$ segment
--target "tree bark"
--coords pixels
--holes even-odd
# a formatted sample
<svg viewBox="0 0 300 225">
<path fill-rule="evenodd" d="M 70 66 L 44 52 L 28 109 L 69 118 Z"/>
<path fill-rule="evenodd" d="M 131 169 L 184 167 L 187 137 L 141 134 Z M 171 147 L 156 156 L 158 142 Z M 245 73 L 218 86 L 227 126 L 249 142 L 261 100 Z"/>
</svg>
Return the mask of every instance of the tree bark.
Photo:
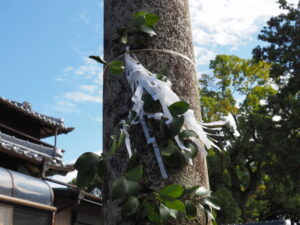
<svg viewBox="0 0 300 225">
<path fill-rule="evenodd" d="M 159 15 L 161 19 L 156 27 L 157 36 L 151 39 L 147 48 L 166 49 L 171 50 L 185 55 L 194 61 L 188 0 L 105 0 L 104 27 L 104 56 L 105 60 L 109 61 L 120 55 L 125 49 L 119 44 L 113 41 L 117 38 L 116 28 L 124 26 L 134 12 L 143 11 Z M 142 156 L 142 160 L 144 167 L 145 179 L 144 184 L 156 189 L 160 188 L 163 184 L 178 183 L 186 186 L 199 185 L 204 186 L 208 188 L 208 176 L 207 172 L 206 159 L 200 153 L 194 161 L 194 165 L 175 169 L 166 168 L 170 178 L 166 180 L 162 180 L 159 170 L 152 148 L 147 146 L 143 133 L 139 127 L 133 127 L 131 134 L 131 138 L 132 144 L 135 148 Z M 179 95 L 181 99 L 189 103 L 194 111 L 197 118 L 200 119 L 200 103 L 198 94 L 197 79 L 196 73 L 194 65 L 181 57 L 169 54 L 153 52 L 143 52 L 136 55 L 143 65 L 151 72 L 159 72 L 165 69 L 173 85 L 173 90 Z M 119 132 L 118 125 L 120 120 L 126 118 L 132 104 L 130 101 L 132 94 L 125 77 L 117 77 L 105 72 L 104 80 L 104 153 L 108 151 L 110 144 L 110 136 Z M 124 169 L 128 156 L 123 148 L 117 158 L 111 161 L 111 166 L 104 189 L 104 204 L 103 217 L 105 225 L 127 224 L 121 221 L 120 212 L 116 201 L 112 202 L 109 197 L 111 184 L 115 178 L 121 174 Z M 185 224 L 205 224 L 202 216 Z M 150 135 L 155 136 L 155 130 L 152 130 Z"/>
</svg>

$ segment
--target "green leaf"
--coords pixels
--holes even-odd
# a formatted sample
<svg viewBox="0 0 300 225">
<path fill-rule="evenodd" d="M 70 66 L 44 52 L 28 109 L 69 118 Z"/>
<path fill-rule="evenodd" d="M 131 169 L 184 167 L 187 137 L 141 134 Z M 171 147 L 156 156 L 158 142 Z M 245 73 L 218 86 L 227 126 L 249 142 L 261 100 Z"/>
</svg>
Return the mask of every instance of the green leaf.
<svg viewBox="0 0 300 225">
<path fill-rule="evenodd" d="M 105 61 L 105 60 L 98 56 L 90 56 L 88 57 L 96 61 L 97 61 L 97 62 L 105 65 L 109 63 Z"/>
<path fill-rule="evenodd" d="M 125 68 L 123 64 L 123 62 L 119 61 L 114 61 L 110 63 L 110 69 L 112 73 L 112 74 L 117 75 L 119 75 L 123 73 Z"/>
<path fill-rule="evenodd" d="M 210 210 L 205 209 L 205 211 L 208 217 L 214 221 L 215 221 L 215 217 L 214 216 Z"/>
<path fill-rule="evenodd" d="M 92 152 L 85 152 L 87 153 L 83 153 L 76 161 L 74 165 L 74 168 L 79 171 L 79 170 L 83 170 L 91 168 L 91 164 L 93 166 L 99 162 L 100 158 L 100 156 Z"/>
<path fill-rule="evenodd" d="M 154 101 L 151 95 L 147 93 L 142 96 L 142 100 L 144 101 L 144 106 L 143 106 L 145 111 L 149 113 L 155 113 L 159 111 L 161 111 L 161 106 L 159 101 L 158 100 Z"/>
<path fill-rule="evenodd" d="M 218 225 L 216 219 L 216 215 L 217 217 L 216 211 L 212 211 L 212 214 L 214 218 L 212 221 L 212 224 L 214 225 Z"/>
<path fill-rule="evenodd" d="M 207 205 L 217 210 L 220 210 L 220 207 L 211 201 L 211 198 L 207 197 L 203 199 L 203 202 Z"/>
<path fill-rule="evenodd" d="M 132 16 L 136 18 L 137 17 L 141 16 L 145 16 L 146 14 L 146 12 L 140 11 L 135 13 L 132 15 Z"/>
<path fill-rule="evenodd" d="M 140 164 L 140 162 L 138 154 L 136 152 L 134 153 L 133 154 L 129 160 L 127 164 L 127 171 L 129 171 L 134 168 L 138 167 Z"/>
<path fill-rule="evenodd" d="M 96 174 L 96 171 L 93 169 L 89 169 L 85 170 L 79 170 L 77 174 L 77 180 L 76 178 L 77 186 L 81 188 L 84 187 L 89 186 L 93 181 Z"/>
<path fill-rule="evenodd" d="M 141 187 L 139 183 L 139 182 L 134 181 L 130 180 L 127 180 L 128 186 L 128 195 L 134 195 L 138 194 L 139 190 L 140 192 Z"/>
<path fill-rule="evenodd" d="M 162 188 L 159 192 L 159 195 L 162 196 L 167 196 L 172 198 L 176 198 L 180 197 L 183 193 L 184 189 L 181 185 L 176 184 L 173 184 L 166 186 Z"/>
<path fill-rule="evenodd" d="M 199 185 L 194 185 L 196 186 L 189 187 L 185 187 L 184 194 L 185 195 L 190 195 L 194 194 L 199 187 Z"/>
<path fill-rule="evenodd" d="M 184 114 L 189 108 L 190 106 L 189 104 L 183 101 L 179 101 L 174 103 L 168 107 L 171 113 L 171 114 L 176 116 Z"/>
<path fill-rule="evenodd" d="M 161 154 L 165 156 L 170 156 L 174 153 L 175 147 L 175 146 L 172 140 L 169 139 L 168 142 L 167 147 L 162 149 Z"/>
<path fill-rule="evenodd" d="M 121 43 L 126 45 L 128 41 L 128 32 L 125 32 L 121 35 L 120 40 Z"/>
<path fill-rule="evenodd" d="M 143 174 L 143 168 L 140 164 L 138 167 L 132 169 L 126 173 L 126 178 L 129 180 L 135 181 L 139 181 L 142 178 Z"/>
<path fill-rule="evenodd" d="M 138 27 L 139 30 L 147 34 L 151 37 L 156 35 L 156 33 L 153 28 L 143 25 L 142 25 Z"/>
<path fill-rule="evenodd" d="M 114 200 L 118 198 L 124 197 L 128 192 L 129 186 L 128 182 L 124 176 L 120 176 L 113 182 L 112 187 L 112 200 Z"/>
<path fill-rule="evenodd" d="M 127 121 L 128 124 L 131 125 L 132 121 L 136 118 L 137 114 L 135 111 L 130 110 Z"/>
<path fill-rule="evenodd" d="M 118 142 L 116 146 L 117 150 L 118 148 L 119 150 L 120 146 L 121 148 L 124 143 L 125 139 L 125 135 L 123 131 L 121 129 L 120 134 L 118 140 Z"/>
<path fill-rule="evenodd" d="M 170 218 L 171 217 L 175 219 L 177 219 L 177 217 L 178 211 L 173 209 L 171 209 L 162 204 L 160 204 L 160 208 L 159 208 L 161 223 L 163 224 L 167 223 Z"/>
<path fill-rule="evenodd" d="M 200 204 L 199 206 L 204 212 L 205 217 L 206 221 L 206 224 L 208 224 L 209 219 L 207 218 L 213 219 L 211 220 L 215 221 L 215 218 L 212 213 L 210 208 Z"/>
<path fill-rule="evenodd" d="M 177 152 L 173 152 L 175 153 L 170 156 L 166 156 L 162 155 L 163 160 L 165 164 L 169 167 L 174 168 L 178 167 L 180 164 L 181 158 L 179 157 L 181 157 L 179 153 Z"/>
<path fill-rule="evenodd" d="M 191 130 L 185 130 L 181 132 L 179 136 L 180 136 L 181 140 L 182 139 L 190 137 L 198 137 L 198 135 L 195 131 Z"/>
<path fill-rule="evenodd" d="M 136 16 L 134 19 L 134 25 L 139 28 L 140 26 L 144 26 L 146 22 L 145 16 L 141 15 L 140 16 Z"/>
<path fill-rule="evenodd" d="M 147 216 L 147 217 L 149 220 L 150 221 L 157 224 L 160 224 L 160 217 L 157 209 L 153 206 L 149 204 L 145 203 L 144 205 Z"/>
<path fill-rule="evenodd" d="M 173 137 L 179 134 L 182 127 L 184 123 L 184 119 L 183 116 L 179 116 L 181 117 L 174 117 L 172 122 L 169 125 L 169 130 L 171 137 Z"/>
<path fill-rule="evenodd" d="M 98 164 L 97 171 L 97 175 L 102 178 L 105 174 L 106 172 L 106 167 L 105 160 L 103 159 L 101 159 Z"/>
<path fill-rule="evenodd" d="M 184 141 L 184 145 L 191 150 L 191 152 L 185 151 L 185 152 L 188 156 L 188 157 L 192 158 L 192 159 L 196 157 L 198 153 L 199 152 L 198 147 L 193 141 L 187 140 L 188 141 Z"/>
<path fill-rule="evenodd" d="M 166 120 L 167 119 L 162 119 L 160 122 L 160 132 L 163 138 L 166 139 L 170 138 L 170 132 L 168 127 L 165 122 Z"/>
<path fill-rule="evenodd" d="M 122 208 L 122 215 L 125 216 L 130 216 L 134 214 L 138 211 L 140 204 L 139 200 L 134 196 L 132 196 L 128 198 Z"/>
<path fill-rule="evenodd" d="M 197 208 L 193 201 L 189 200 L 186 200 L 185 203 L 186 214 L 188 218 L 193 218 L 197 216 Z"/>
<path fill-rule="evenodd" d="M 163 224 L 164 224 L 168 221 L 170 217 L 169 208 L 168 208 L 162 204 L 161 203 L 159 210 L 160 215 L 160 219 L 162 223 Z"/>
<path fill-rule="evenodd" d="M 158 22 L 160 18 L 158 15 L 149 13 L 150 14 L 147 14 L 145 15 L 146 23 L 145 25 L 148 26 L 153 26 L 158 23 Z"/>
<path fill-rule="evenodd" d="M 112 142 L 111 149 L 110 147 L 109 154 L 113 154 L 116 153 L 117 149 L 117 137 L 118 136 L 115 135 L 111 136 Z"/>
<path fill-rule="evenodd" d="M 204 196 L 210 193 L 211 192 L 204 187 L 200 187 L 196 190 L 195 195 L 198 196 Z"/>
<path fill-rule="evenodd" d="M 162 204 L 163 204 L 167 207 L 171 209 L 173 209 L 177 210 L 181 212 L 185 212 L 185 206 L 183 202 L 177 199 L 172 200 L 174 201 L 166 200 L 162 200 Z"/>
</svg>

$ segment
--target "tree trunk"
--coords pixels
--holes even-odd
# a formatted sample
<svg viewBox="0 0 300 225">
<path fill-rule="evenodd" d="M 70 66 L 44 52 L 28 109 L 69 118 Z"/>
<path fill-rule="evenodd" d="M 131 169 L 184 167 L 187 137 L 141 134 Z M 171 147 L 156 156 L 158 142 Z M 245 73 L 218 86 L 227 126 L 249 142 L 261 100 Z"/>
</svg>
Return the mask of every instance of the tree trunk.
<svg viewBox="0 0 300 225">
<path fill-rule="evenodd" d="M 185 55 L 191 59 L 194 60 L 188 0 L 105 0 L 104 35 L 104 56 L 105 60 L 109 61 L 120 55 L 126 49 L 114 41 L 117 37 L 116 29 L 123 26 L 134 12 L 143 11 L 159 15 L 161 19 L 156 27 L 157 36 L 151 39 L 147 48 L 166 49 L 171 50 Z M 146 142 L 140 127 L 136 126 L 131 129 L 131 138 L 132 144 L 137 151 L 142 154 L 142 160 L 145 172 L 145 184 L 153 188 L 160 188 L 163 184 L 178 183 L 186 186 L 199 185 L 208 187 L 208 177 L 207 172 L 206 159 L 200 154 L 193 160 L 194 165 L 175 169 L 166 168 L 170 178 L 166 180 L 162 180 L 152 147 L 147 146 Z M 200 109 L 195 66 L 188 61 L 176 55 L 153 52 L 145 52 L 136 54 L 137 57 L 150 72 L 160 72 L 165 69 L 173 85 L 173 90 L 178 94 L 181 99 L 189 103 L 194 111 L 197 118 L 200 119 Z M 118 125 L 121 119 L 126 118 L 131 105 L 130 99 L 132 95 L 131 91 L 125 77 L 117 77 L 105 72 L 104 80 L 104 153 L 108 151 L 110 144 L 110 136 L 119 132 Z M 127 158 L 126 150 L 122 148 L 121 152 L 116 159 L 112 160 L 109 174 L 106 180 L 106 185 L 103 192 L 104 198 L 104 204 L 103 217 L 105 225 L 126 224 L 120 221 L 120 212 L 116 201 L 112 202 L 109 198 L 109 191 L 113 180 L 123 172 Z M 203 218 L 200 217 L 185 224 L 204 224 Z M 155 137 L 155 132 L 153 129 L 150 134 Z"/>
</svg>

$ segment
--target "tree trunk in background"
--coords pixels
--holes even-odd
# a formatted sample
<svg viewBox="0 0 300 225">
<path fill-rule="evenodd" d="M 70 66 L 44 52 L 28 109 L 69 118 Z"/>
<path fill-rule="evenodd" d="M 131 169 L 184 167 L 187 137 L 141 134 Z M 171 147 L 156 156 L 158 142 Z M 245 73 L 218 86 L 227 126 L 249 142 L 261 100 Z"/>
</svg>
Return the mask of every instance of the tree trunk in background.
<svg viewBox="0 0 300 225">
<path fill-rule="evenodd" d="M 157 35 L 150 40 L 148 48 L 165 49 L 172 50 L 185 55 L 193 60 L 194 58 L 190 20 L 188 0 L 105 0 L 104 33 L 104 56 L 105 60 L 109 61 L 120 55 L 124 51 L 124 47 L 112 41 L 117 38 L 116 28 L 121 27 L 126 23 L 133 13 L 140 11 L 157 14 L 161 18 L 156 28 Z M 145 183 L 151 187 L 158 188 L 165 184 L 176 183 L 191 186 L 196 184 L 208 187 L 208 179 L 206 161 L 205 157 L 199 154 L 195 160 L 193 166 L 188 166 L 178 169 L 167 169 L 170 178 L 164 181 L 162 180 L 152 147 L 147 146 L 142 132 L 140 126 L 133 126 L 131 130 L 131 140 L 132 144 L 137 151 L 143 155 L 142 160 L 144 167 L 146 180 Z M 179 56 L 174 56 L 169 54 L 150 52 L 136 53 L 137 57 L 150 72 L 160 72 L 164 69 L 167 69 L 167 75 L 172 82 L 174 91 L 179 95 L 181 99 L 189 103 L 194 111 L 197 118 L 200 119 L 200 109 L 197 83 L 197 77 L 194 65 Z M 119 132 L 118 124 L 120 120 L 126 118 L 131 105 L 130 99 L 132 95 L 125 77 L 120 77 L 105 73 L 104 80 L 104 152 L 108 151 L 110 144 L 110 136 Z M 125 224 L 120 221 L 120 212 L 116 203 L 110 201 L 109 196 L 109 191 L 113 180 L 123 172 L 128 157 L 124 148 L 116 159 L 112 161 L 110 173 L 106 180 L 106 185 L 104 189 L 104 204 L 103 217 L 105 225 Z M 199 218 L 186 224 L 204 224 L 203 219 Z M 155 136 L 154 130 L 150 135 Z"/>
</svg>

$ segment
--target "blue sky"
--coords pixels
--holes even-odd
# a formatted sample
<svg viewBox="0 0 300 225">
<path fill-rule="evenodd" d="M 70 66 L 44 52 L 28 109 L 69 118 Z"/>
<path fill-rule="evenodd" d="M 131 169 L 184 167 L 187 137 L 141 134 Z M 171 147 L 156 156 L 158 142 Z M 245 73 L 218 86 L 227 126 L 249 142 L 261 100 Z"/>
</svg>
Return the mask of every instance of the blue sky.
<svg viewBox="0 0 300 225">
<path fill-rule="evenodd" d="M 58 139 L 58 145 L 66 151 L 64 160 L 70 160 L 75 158 L 85 151 L 98 151 L 101 147 L 101 117 L 102 107 L 100 98 L 102 85 L 101 76 L 101 66 L 87 60 L 88 55 L 102 55 L 102 1 L 96 0 L 80 0 L 74 1 L 68 0 L 60 1 L 56 0 L 48 1 L 29 0 L 27 1 L 5 0 L 0 3 L 1 12 L 0 17 L 0 25 L 2 29 L 0 37 L 0 72 L 1 76 L 0 89 L 0 96 L 21 102 L 26 101 L 31 102 L 33 110 L 64 119 L 67 126 L 75 126 L 76 128 L 73 132 L 67 135 L 60 135 Z M 51 138 L 48 142 L 54 142 Z M 87 97 L 83 98 L 85 93 Z"/>
<path fill-rule="evenodd" d="M 65 125 L 77 127 L 71 134 L 58 136 L 58 145 L 67 151 L 64 156 L 65 161 L 75 160 L 84 151 L 100 151 L 102 147 L 102 70 L 101 66 L 88 59 L 88 55 L 102 55 L 103 33 L 103 0 L 56 0 L 48 1 L 28 0 L 24 1 L 14 0 L 2 0 L 0 4 L 1 11 L 0 20 L 1 33 L 0 38 L 0 96 L 21 102 L 26 101 L 31 102 L 33 110 L 49 115 L 65 119 Z M 258 33 L 270 16 L 278 14 L 277 6 L 273 0 L 190 0 L 191 14 L 196 57 L 199 73 L 208 72 L 208 62 L 218 54 L 235 54 L 242 57 L 251 57 L 251 50 L 259 43 L 256 39 Z M 54 142 L 50 137 L 47 142 Z"/>
</svg>

